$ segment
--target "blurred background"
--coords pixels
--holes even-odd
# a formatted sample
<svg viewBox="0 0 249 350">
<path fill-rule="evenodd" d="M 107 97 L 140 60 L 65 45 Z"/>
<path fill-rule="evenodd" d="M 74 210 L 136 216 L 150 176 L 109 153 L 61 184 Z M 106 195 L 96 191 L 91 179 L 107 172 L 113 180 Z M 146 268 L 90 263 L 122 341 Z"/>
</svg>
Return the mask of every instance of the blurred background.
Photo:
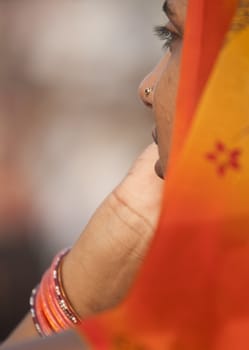
<svg viewBox="0 0 249 350">
<path fill-rule="evenodd" d="M 0 204 L 0 341 L 3 340 L 28 309 L 28 299 L 32 288 L 38 282 L 43 271 L 54 254 L 63 247 L 71 245 L 83 229 L 95 209 L 103 199 L 120 181 L 135 158 L 151 140 L 152 116 L 140 102 L 137 95 L 138 84 L 160 57 L 160 43 L 154 38 L 152 27 L 162 22 L 161 1 L 141 0 L 41 0 L 0 0 Z"/>
</svg>

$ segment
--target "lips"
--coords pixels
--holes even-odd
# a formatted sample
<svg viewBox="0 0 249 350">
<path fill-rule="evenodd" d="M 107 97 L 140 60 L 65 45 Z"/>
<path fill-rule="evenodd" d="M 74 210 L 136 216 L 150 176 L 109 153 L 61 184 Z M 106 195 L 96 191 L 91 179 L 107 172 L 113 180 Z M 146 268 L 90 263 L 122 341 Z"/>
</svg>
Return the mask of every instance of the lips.
<svg viewBox="0 0 249 350">
<path fill-rule="evenodd" d="M 157 130 L 155 127 L 152 131 L 152 137 L 156 145 L 158 145 L 158 139 Z"/>
</svg>

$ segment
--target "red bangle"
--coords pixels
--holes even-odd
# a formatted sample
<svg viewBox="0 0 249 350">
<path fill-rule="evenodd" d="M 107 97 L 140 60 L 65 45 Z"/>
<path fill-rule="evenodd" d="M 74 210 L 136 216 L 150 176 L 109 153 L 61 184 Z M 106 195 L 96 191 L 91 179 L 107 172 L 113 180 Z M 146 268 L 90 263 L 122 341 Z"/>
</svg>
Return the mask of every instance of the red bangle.
<svg viewBox="0 0 249 350">
<path fill-rule="evenodd" d="M 64 330 L 77 325 L 81 322 L 80 318 L 72 306 L 66 295 L 63 285 L 61 275 L 61 267 L 63 259 L 70 249 L 66 249 L 57 255 L 54 259 L 50 268 L 44 274 L 39 287 L 33 290 L 30 299 L 31 315 L 37 332 L 42 336 L 47 336 L 53 333 L 58 333 Z"/>
<path fill-rule="evenodd" d="M 37 288 L 34 288 L 32 291 L 30 298 L 30 310 L 33 322 L 36 329 L 38 333 L 41 337 L 45 336 L 45 335 L 41 326 L 40 322 L 38 318 L 37 311 L 37 306 L 36 302 L 37 298 Z"/>
<path fill-rule="evenodd" d="M 72 325 L 76 325 L 80 323 L 80 318 L 72 306 L 66 295 L 62 282 L 61 271 L 61 263 L 62 259 L 68 252 L 68 250 L 67 250 L 58 255 L 54 260 L 53 264 L 52 265 L 52 273 L 50 276 L 51 281 L 53 289 L 55 292 L 58 303 L 63 313 L 66 317 L 70 323 Z"/>
</svg>

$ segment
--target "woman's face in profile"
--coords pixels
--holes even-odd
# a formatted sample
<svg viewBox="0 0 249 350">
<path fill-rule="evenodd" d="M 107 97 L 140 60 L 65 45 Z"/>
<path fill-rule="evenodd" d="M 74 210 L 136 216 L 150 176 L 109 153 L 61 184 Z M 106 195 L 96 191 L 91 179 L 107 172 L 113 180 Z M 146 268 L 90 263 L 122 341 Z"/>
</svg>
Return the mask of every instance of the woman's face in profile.
<svg viewBox="0 0 249 350">
<path fill-rule="evenodd" d="M 165 23 L 162 27 L 158 27 L 156 30 L 160 38 L 165 41 L 164 47 L 165 53 L 162 59 L 150 74 L 144 79 L 139 88 L 139 93 L 145 104 L 152 108 L 155 116 L 156 124 L 156 129 L 154 133 L 154 137 L 159 149 L 159 159 L 155 166 L 157 174 L 162 177 L 165 171 L 168 159 L 171 138 L 173 119 L 175 112 L 180 66 L 184 30 L 187 8 L 187 0 L 168 0 L 163 3 L 163 11 L 165 15 Z"/>
</svg>

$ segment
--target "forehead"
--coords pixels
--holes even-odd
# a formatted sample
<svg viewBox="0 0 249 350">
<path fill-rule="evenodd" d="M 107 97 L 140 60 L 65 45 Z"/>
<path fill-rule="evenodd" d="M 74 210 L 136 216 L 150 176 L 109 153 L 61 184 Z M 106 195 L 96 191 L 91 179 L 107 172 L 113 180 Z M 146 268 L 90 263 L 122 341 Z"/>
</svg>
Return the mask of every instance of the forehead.
<svg viewBox="0 0 249 350">
<path fill-rule="evenodd" d="M 185 24 L 187 10 L 188 0 L 167 0 L 168 7 L 171 9 L 179 23 L 183 25 Z"/>
<path fill-rule="evenodd" d="M 177 9 L 179 10 L 186 7 L 187 5 L 188 0 L 167 0 L 167 3 L 173 8 L 177 10 Z"/>
</svg>

